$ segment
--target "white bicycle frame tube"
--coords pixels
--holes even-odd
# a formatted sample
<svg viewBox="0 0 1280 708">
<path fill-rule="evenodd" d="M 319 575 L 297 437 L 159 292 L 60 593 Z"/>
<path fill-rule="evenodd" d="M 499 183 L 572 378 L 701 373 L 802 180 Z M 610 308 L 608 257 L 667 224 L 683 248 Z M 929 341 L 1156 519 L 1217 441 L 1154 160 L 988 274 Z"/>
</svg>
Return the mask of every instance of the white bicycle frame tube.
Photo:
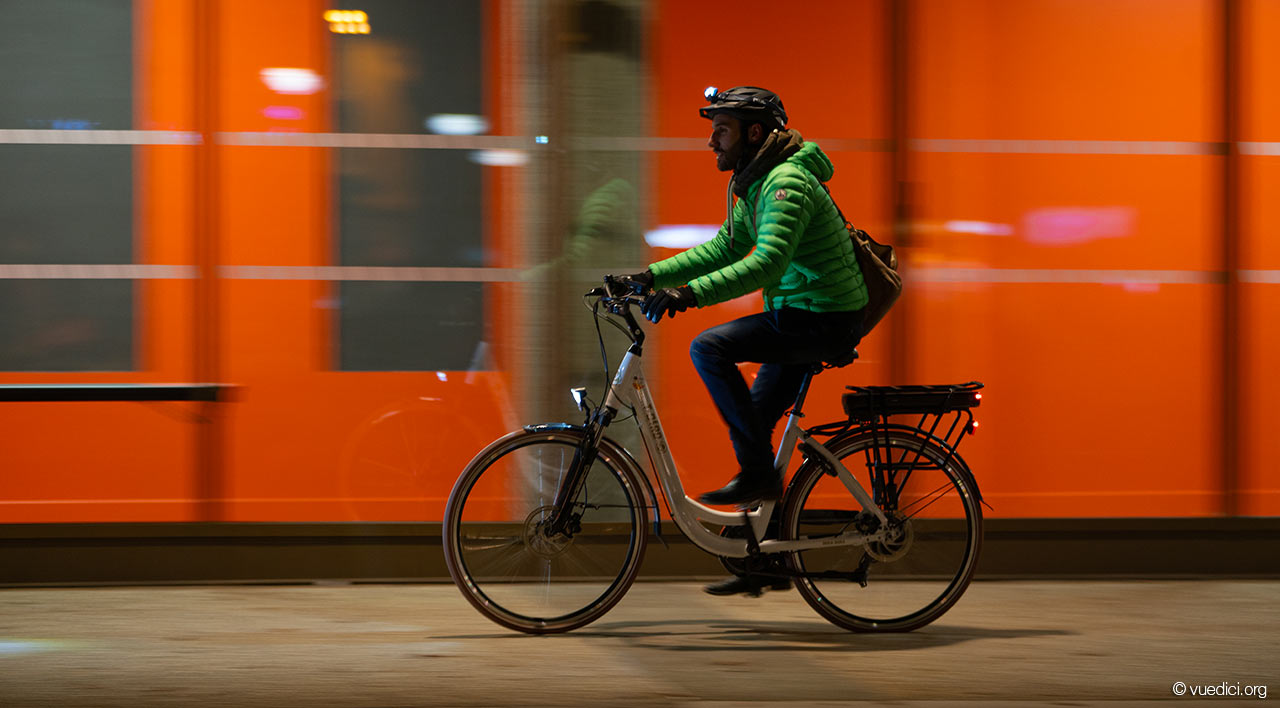
<svg viewBox="0 0 1280 708">
<path fill-rule="evenodd" d="M 616 412 L 625 403 L 634 408 L 642 439 L 669 504 L 673 520 L 686 537 L 699 547 L 718 556 L 743 557 L 748 555 L 747 540 L 724 537 L 704 527 L 699 520 L 726 526 L 743 526 L 750 520 L 751 529 L 763 553 L 795 551 L 842 545 L 860 545 L 877 538 L 882 534 L 866 534 L 853 530 L 840 535 L 811 540 L 804 539 L 791 541 L 763 540 L 776 501 L 765 501 L 758 508 L 742 513 L 721 512 L 699 503 L 685 493 L 652 397 L 645 380 L 639 356 L 629 351 L 622 359 L 603 406 Z M 887 526 L 885 517 L 862 486 L 844 465 L 821 444 L 811 439 L 799 426 L 799 416 L 792 414 L 789 418 L 775 460 L 775 469 L 785 473 L 793 451 L 802 438 L 836 470 L 837 476 L 861 504 L 881 521 L 881 528 Z"/>
</svg>

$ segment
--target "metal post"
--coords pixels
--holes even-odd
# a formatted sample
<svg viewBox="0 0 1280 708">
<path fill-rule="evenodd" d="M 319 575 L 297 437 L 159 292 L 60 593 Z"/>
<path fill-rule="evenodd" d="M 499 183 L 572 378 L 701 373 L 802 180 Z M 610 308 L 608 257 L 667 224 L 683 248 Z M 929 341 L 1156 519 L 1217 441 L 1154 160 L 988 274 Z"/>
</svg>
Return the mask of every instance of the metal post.
<svg viewBox="0 0 1280 708">
<path fill-rule="evenodd" d="M 194 14 L 195 60 L 195 122 L 200 141 L 196 148 L 194 184 L 194 239 L 197 274 L 194 297 L 194 377 L 196 382 L 213 383 L 220 381 L 217 251 L 218 231 L 218 172 L 216 138 L 218 127 L 218 54 L 219 0 L 198 0 Z M 198 508 L 197 521 L 218 521 L 223 519 L 222 430 L 217 402 L 200 403 L 201 422 L 196 425 L 195 497 Z"/>
<path fill-rule="evenodd" d="M 1241 387 L 1240 370 L 1243 332 L 1240 327 L 1240 282 L 1238 277 L 1240 264 L 1240 158 L 1238 149 L 1240 104 L 1240 43 L 1241 13 L 1239 0 L 1221 0 L 1222 54 L 1222 125 L 1224 145 L 1221 189 L 1222 219 L 1222 266 L 1224 271 L 1222 308 L 1222 398 L 1221 402 L 1223 515 L 1236 517 L 1240 512 L 1238 495 L 1241 434 L 1239 428 L 1239 411 Z"/>
<path fill-rule="evenodd" d="M 886 0 L 888 7 L 886 14 L 888 25 L 886 36 L 890 38 L 887 44 L 889 72 L 887 98 L 891 152 L 889 163 L 889 186 L 892 203 L 893 243 L 900 253 L 899 266 L 906 272 L 912 238 L 911 228 L 912 218 L 909 184 L 909 124 L 908 120 L 909 94 L 909 0 Z M 911 297 L 903 297 L 896 303 L 890 337 L 889 372 L 890 383 L 897 384 L 910 380 L 909 350 L 911 327 Z"/>
</svg>

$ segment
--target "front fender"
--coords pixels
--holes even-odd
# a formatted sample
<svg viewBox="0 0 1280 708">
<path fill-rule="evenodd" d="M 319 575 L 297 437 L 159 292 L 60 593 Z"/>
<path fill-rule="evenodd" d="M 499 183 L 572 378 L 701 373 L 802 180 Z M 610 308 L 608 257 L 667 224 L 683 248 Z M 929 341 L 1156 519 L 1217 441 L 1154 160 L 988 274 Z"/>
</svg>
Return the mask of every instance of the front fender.
<svg viewBox="0 0 1280 708">
<path fill-rule="evenodd" d="M 659 527 L 661 519 L 660 512 L 661 508 L 660 501 L 646 471 L 624 447 L 606 435 L 601 438 L 600 445 L 613 457 L 629 468 L 633 475 L 642 481 L 651 506 L 654 510 L 654 520 L 655 528 Z M 549 422 L 522 426 L 524 430 L 531 433 L 551 431 L 573 431 L 586 435 L 586 429 L 584 425 L 561 422 Z"/>
</svg>

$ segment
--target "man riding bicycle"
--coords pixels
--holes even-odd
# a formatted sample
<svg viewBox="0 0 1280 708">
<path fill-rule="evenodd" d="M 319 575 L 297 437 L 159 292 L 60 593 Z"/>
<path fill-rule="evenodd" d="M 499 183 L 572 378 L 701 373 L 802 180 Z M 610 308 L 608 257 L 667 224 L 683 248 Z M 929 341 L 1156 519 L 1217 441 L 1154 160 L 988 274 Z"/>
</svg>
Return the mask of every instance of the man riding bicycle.
<svg viewBox="0 0 1280 708">
<path fill-rule="evenodd" d="M 708 145 L 715 154 L 719 171 L 733 171 L 726 197 L 728 216 L 713 240 L 651 265 L 645 272 L 627 277 L 649 292 L 641 311 L 654 323 L 692 307 L 706 307 L 762 289 L 765 311 L 707 329 L 693 340 L 690 357 L 727 425 L 740 470 L 723 488 L 699 496 L 707 504 L 749 506 L 762 500 L 780 498 L 783 490 L 782 473 L 774 468 L 773 428 L 796 397 L 806 371 L 816 362 L 834 359 L 850 352 L 862 338 L 863 310 L 869 298 L 845 224 L 823 184 L 833 176 L 834 167 L 816 143 L 806 143 L 798 132 L 786 128 L 787 116 L 779 96 L 759 87 L 742 86 L 723 91 L 707 89 L 708 104 L 699 113 L 713 122 Z M 714 595 L 748 591 L 746 579 L 735 577 L 705 588 Z M 761 363 L 754 385 L 748 387 L 737 366 L 741 362 Z M 790 587 L 789 579 L 774 584 L 775 589 Z"/>
</svg>

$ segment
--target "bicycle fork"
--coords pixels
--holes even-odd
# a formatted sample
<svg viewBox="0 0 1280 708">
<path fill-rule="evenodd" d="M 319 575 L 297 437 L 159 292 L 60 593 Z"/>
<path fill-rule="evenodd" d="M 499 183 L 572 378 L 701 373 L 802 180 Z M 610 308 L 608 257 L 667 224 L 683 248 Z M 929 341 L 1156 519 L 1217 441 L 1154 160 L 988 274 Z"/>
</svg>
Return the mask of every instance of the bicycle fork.
<svg viewBox="0 0 1280 708">
<path fill-rule="evenodd" d="M 561 481 L 554 500 L 552 513 L 542 529 L 546 535 L 562 535 L 571 536 L 579 530 L 576 526 L 576 517 L 572 512 L 573 503 L 585 485 L 588 474 L 598 454 L 598 448 L 605 430 L 612 418 L 612 413 L 606 408 L 600 407 L 587 423 L 582 441 L 576 449 L 565 476 Z"/>
</svg>

